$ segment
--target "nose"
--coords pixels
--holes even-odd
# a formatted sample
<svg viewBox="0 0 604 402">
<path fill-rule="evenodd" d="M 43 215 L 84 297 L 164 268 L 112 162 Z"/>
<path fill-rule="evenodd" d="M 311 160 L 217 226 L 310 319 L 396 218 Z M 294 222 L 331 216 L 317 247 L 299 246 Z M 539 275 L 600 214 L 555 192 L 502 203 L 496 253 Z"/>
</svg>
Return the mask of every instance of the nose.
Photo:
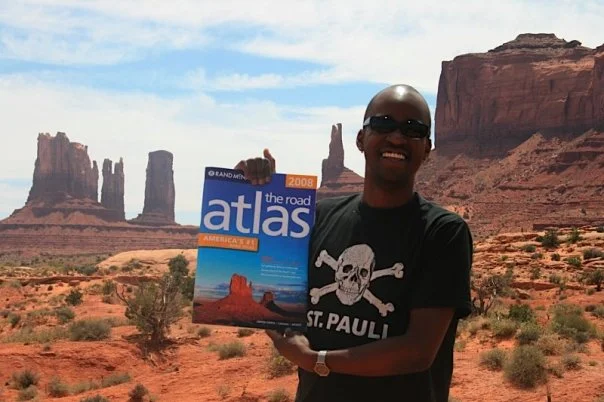
<svg viewBox="0 0 604 402">
<path fill-rule="evenodd" d="M 389 142 L 395 145 L 402 144 L 403 144 L 410 140 L 411 139 L 406 136 L 405 136 L 401 130 L 402 129 L 397 129 L 387 134 L 386 139 Z"/>
</svg>

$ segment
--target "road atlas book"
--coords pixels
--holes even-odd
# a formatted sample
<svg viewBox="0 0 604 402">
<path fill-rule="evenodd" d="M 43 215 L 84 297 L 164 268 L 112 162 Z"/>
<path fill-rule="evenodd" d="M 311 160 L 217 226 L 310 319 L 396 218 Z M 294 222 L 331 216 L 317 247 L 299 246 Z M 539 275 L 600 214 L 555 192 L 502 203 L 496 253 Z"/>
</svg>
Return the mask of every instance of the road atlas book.
<svg viewBox="0 0 604 402">
<path fill-rule="evenodd" d="M 207 166 L 203 188 L 201 220 L 198 238 L 198 255 L 195 279 L 193 323 L 272 329 L 292 328 L 300 331 L 306 328 L 305 318 L 307 295 L 308 250 L 311 230 L 314 224 L 317 176 L 274 174 L 270 182 L 263 185 L 253 185 L 246 180 L 240 171 Z"/>
</svg>

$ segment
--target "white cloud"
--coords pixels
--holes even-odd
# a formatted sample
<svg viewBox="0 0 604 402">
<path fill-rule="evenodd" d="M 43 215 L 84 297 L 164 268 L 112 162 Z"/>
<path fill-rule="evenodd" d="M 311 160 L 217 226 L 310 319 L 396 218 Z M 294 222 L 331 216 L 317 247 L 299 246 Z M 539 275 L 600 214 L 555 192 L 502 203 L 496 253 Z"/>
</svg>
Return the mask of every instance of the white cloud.
<svg viewBox="0 0 604 402">
<path fill-rule="evenodd" d="M 10 27 L 27 31 L 26 37 L 4 32 L 5 51 L 14 57 L 68 63 L 114 63 L 138 57 L 155 48 L 197 48 L 210 44 L 264 56 L 320 63 L 325 67 L 311 74 L 309 82 L 314 84 L 322 72 L 335 79 L 377 82 L 407 82 L 435 94 L 442 61 L 466 52 L 483 52 L 526 32 L 551 32 L 568 40 L 576 39 L 591 47 L 601 45 L 601 22 L 604 17 L 604 3 L 595 0 L 578 3 L 566 0 L 548 1 L 516 0 L 501 2 L 465 1 L 463 5 L 445 0 L 428 2 L 389 0 L 377 4 L 364 2 L 307 0 L 303 2 L 271 0 L 251 2 L 243 0 L 217 2 L 186 0 L 168 2 L 135 0 L 125 2 L 116 0 L 95 0 L 84 2 L 73 0 L 29 0 L 16 4 L 9 2 L 0 7 L 0 22 Z M 214 87 L 229 87 L 228 78 L 241 82 L 248 88 L 273 87 L 283 82 L 287 85 L 302 85 L 301 76 L 287 77 L 265 72 L 256 76 L 247 76 L 244 70 L 238 76 L 217 77 Z M 56 54 L 48 49 L 58 49 Z"/>
<path fill-rule="evenodd" d="M 342 121 L 345 132 L 347 150 L 353 151 L 354 137 L 364 108 L 287 108 L 263 101 L 234 104 L 218 103 L 208 96 L 201 94 L 179 99 L 166 99 L 144 94 L 120 94 L 75 87 L 56 86 L 39 81 L 30 76 L 12 75 L 0 79 L 0 110 L 11 110 L 3 118 L 3 125 L 11 128 L 0 133 L 0 142 L 10 144 L 11 152 L 5 153 L 0 161 L 0 169 L 4 176 L 26 180 L 32 178 L 36 149 L 36 137 L 39 132 L 48 132 L 53 135 L 58 131 L 65 132 L 71 141 L 83 143 L 88 146 L 89 156 L 101 165 L 104 157 L 116 161 L 123 156 L 125 165 L 125 199 L 127 216 L 134 216 L 143 210 L 145 174 L 148 152 L 165 148 L 174 154 L 174 163 L 177 211 L 184 212 L 199 210 L 203 168 L 208 165 L 232 167 L 242 158 L 260 155 L 264 147 L 269 147 L 278 159 L 279 171 L 320 175 L 321 160 L 327 156 L 331 125 Z M 2 205 L 6 212 L 22 206 L 27 194 L 10 198 L 11 205 Z M 360 171 L 363 162 L 357 152 L 352 152 L 347 158 L 347 164 Z"/>
</svg>

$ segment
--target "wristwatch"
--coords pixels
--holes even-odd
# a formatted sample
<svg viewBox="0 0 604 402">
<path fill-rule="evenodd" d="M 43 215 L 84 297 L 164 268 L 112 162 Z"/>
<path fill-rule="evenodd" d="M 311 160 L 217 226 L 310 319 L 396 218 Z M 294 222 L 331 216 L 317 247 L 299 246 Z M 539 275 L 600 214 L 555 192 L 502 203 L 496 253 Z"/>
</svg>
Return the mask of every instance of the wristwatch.
<svg viewBox="0 0 604 402">
<path fill-rule="evenodd" d="M 327 351 L 323 350 L 318 352 L 317 360 L 314 367 L 314 371 L 320 376 L 325 377 L 329 375 L 330 371 L 329 367 L 325 364 L 325 360 Z"/>
</svg>

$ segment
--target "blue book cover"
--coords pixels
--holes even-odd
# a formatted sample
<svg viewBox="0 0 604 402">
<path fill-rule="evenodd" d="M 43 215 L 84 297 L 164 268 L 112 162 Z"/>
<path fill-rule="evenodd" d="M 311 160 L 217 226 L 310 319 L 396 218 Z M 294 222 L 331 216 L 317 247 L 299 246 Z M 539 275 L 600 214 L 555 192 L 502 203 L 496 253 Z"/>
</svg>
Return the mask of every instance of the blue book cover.
<svg viewBox="0 0 604 402">
<path fill-rule="evenodd" d="M 274 174 L 270 182 L 263 185 L 251 185 L 238 170 L 214 167 L 206 167 L 203 190 L 201 220 L 198 238 L 198 254 L 195 281 L 193 309 L 193 323 L 272 329 L 292 328 L 300 331 L 306 329 L 308 255 L 310 235 L 314 223 L 317 182 L 317 176 L 282 174 Z"/>
</svg>

